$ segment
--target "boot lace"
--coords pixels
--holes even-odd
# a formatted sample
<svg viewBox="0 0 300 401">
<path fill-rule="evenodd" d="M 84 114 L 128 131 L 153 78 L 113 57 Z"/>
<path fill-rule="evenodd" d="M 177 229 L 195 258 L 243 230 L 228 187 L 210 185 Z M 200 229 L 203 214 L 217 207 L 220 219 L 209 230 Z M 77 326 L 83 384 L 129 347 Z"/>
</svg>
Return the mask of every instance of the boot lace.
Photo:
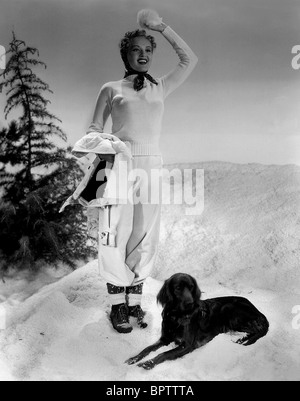
<svg viewBox="0 0 300 401">
<path fill-rule="evenodd" d="M 122 305 L 118 310 L 118 317 L 120 321 L 120 322 L 124 323 L 128 323 L 129 322 L 128 317 L 127 309 L 125 305 Z"/>
<path fill-rule="evenodd" d="M 131 307 L 130 308 L 130 315 L 136 318 L 137 318 L 138 323 L 142 323 L 145 316 L 145 314 L 142 309 L 139 305 Z"/>
</svg>

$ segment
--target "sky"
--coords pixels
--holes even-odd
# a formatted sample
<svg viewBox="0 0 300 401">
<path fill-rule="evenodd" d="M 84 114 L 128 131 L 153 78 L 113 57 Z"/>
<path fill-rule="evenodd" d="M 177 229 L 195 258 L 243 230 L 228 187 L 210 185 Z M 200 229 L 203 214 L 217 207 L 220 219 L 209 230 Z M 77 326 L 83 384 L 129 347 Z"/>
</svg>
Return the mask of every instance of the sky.
<svg viewBox="0 0 300 401">
<path fill-rule="evenodd" d="M 157 10 L 164 20 L 169 25 L 188 43 L 199 58 L 199 63 L 187 81 L 166 100 L 161 143 L 165 163 L 216 161 L 239 163 L 285 164 L 300 164 L 300 70 L 292 69 L 293 47 L 300 44 L 300 0 L 83 0 L 0 0 L 0 45 L 7 48 L 14 30 L 18 38 L 39 49 L 40 59 L 47 64 L 47 70 L 36 71 L 50 86 L 54 93 L 47 96 L 51 102 L 48 109 L 62 120 L 62 127 L 68 136 L 68 143 L 72 145 L 84 135 L 92 119 L 97 96 L 102 85 L 107 82 L 123 78 L 124 68 L 119 53 L 118 44 L 126 31 L 137 29 L 136 15 L 141 8 L 149 8 Z M 157 77 L 164 75 L 176 65 L 178 60 L 174 50 L 161 34 L 153 32 L 158 44 L 150 74 Z M 0 102 L 0 126 L 7 126 L 13 115 L 6 121 L 4 117 L 5 93 L 1 93 Z"/>
</svg>

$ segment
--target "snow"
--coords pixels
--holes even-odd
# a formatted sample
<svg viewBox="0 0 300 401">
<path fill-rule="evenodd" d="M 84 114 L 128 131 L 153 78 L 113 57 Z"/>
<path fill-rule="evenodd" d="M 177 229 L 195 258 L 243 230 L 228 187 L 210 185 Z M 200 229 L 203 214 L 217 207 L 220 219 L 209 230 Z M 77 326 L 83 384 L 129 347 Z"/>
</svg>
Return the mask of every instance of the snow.
<svg viewBox="0 0 300 401">
<path fill-rule="evenodd" d="M 0 285 L 1 308 L 6 312 L 6 330 L 0 330 L 0 380 L 41 381 L 143 381 L 268 380 L 277 381 L 300 380 L 300 329 L 293 328 L 293 308 L 300 303 L 300 213 L 300 166 L 286 166 L 237 165 L 226 163 L 204 163 L 195 165 L 170 166 L 178 168 L 201 168 L 205 170 L 205 210 L 201 216 L 186 216 L 183 206 L 163 206 L 163 213 L 160 251 L 155 272 L 145 283 L 143 306 L 147 313 L 148 328 L 143 331 L 135 325 L 132 334 L 120 335 L 113 330 L 108 318 L 109 306 L 105 283 L 99 276 L 97 261 L 93 261 L 62 278 L 43 273 L 33 281 L 20 277 L 16 283 L 11 279 Z M 124 364 L 125 360 L 136 354 L 159 338 L 161 322 L 161 309 L 156 302 L 156 296 L 164 280 L 176 272 L 186 272 L 195 276 L 203 292 L 203 298 L 231 295 L 240 295 L 249 298 L 270 320 L 270 332 L 253 346 L 245 347 L 235 344 L 236 336 L 220 335 L 204 347 L 176 361 L 164 363 L 149 371 Z"/>
</svg>

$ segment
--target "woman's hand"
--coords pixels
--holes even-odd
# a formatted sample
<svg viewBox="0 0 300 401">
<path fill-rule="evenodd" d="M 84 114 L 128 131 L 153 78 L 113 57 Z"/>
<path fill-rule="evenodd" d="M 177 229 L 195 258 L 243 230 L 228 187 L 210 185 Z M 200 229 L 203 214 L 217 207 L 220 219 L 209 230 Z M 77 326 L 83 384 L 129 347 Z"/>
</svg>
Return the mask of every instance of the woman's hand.
<svg viewBox="0 0 300 401">
<path fill-rule="evenodd" d="M 166 29 L 167 25 L 163 22 L 159 24 L 148 23 L 147 26 L 148 29 L 151 30 L 159 32 L 161 32 L 161 33 Z"/>
<path fill-rule="evenodd" d="M 137 16 L 138 23 L 141 27 L 143 29 L 147 29 L 159 32 L 161 32 L 161 33 L 166 29 L 167 25 L 163 23 L 163 19 L 161 18 L 156 10 L 148 9 L 144 9 L 140 11 L 139 12 Z"/>
<path fill-rule="evenodd" d="M 115 155 L 111 154 L 100 154 L 98 155 L 100 159 L 110 163 L 114 164 L 115 159 Z"/>
<path fill-rule="evenodd" d="M 85 157 L 87 154 L 87 153 L 80 152 L 76 152 L 72 151 L 72 155 L 75 157 L 80 159 L 81 158 Z"/>
</svg>

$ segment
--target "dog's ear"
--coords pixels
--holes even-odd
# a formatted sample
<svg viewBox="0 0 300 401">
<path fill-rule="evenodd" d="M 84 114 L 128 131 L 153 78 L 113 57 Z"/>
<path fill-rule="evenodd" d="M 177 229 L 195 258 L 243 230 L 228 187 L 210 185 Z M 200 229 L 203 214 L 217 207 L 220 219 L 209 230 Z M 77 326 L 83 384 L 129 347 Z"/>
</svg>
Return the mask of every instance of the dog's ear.
<svg viewBox="0 0 300 401">
<path fill-rule="evenodd" d="M 157 302 L 161 304 L 164 308 L 168 303 L 172 303 L 173 301 L 173 296 L 170 289 L 170 279 L 166 280 L 162 288 L 158 294 L 157 298 Z"/>
<path fill-rule="evenodd" d="M 192 278 L 194 286 L 194 290 L 193 293 L 194 299 L 198 301 L 199 300 L 201 299 L 202 293 L 195 278 L 193 276 Z"/>
</svg>

